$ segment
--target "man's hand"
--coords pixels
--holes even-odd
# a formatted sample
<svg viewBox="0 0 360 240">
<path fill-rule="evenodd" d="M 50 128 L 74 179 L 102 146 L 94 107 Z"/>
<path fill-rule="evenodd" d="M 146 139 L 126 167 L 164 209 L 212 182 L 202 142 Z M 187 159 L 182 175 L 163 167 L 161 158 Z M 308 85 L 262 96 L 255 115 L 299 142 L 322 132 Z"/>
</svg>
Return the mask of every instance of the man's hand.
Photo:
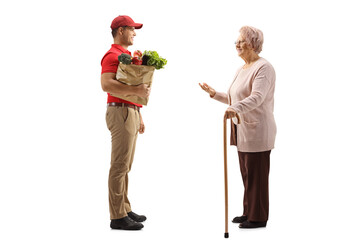
<svg viewBox="0 0 360 240">
<path fill-rule="evenodd" d="M 147 98 L 150 94 L 151 88 L 146 84 L 141 84 L 137 86 L 134 86 L 134 91 L 135 95 L 139 96 L 140 97 Z"/>
<path fill-rule="evenodd" d="M 144 133 L 145 129 L 145 127 L 141 114 L 140 115 L 140 124 L 139 133 L 142 134 Z"/>
</svg>

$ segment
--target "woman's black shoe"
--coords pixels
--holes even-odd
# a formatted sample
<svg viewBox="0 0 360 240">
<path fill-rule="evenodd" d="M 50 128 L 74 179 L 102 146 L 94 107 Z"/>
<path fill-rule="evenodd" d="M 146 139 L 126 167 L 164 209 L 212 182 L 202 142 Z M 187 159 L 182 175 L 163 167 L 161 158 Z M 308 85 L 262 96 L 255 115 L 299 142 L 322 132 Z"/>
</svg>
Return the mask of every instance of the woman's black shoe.
<svg viewBox="0 0 360 240">
<path fill-rule="evenodd" d="M 239 216 L 235 217 L 232 221 L 234 223 L 242 223 L 246 221 L 247 220 L 247 216 L 246 216 L 242 215 L 244 216 Z"/>
<path fill-rule="evenodd" d="M 125 217 L 120 219 L 116 219 L 112 220 L 111 221 L 110 227 L 113 229 L 133 230 L 139 230 L 143 228 L 144 227 L 143 224 L 136 222 L 127 216 Z"/>
<path fill-rule="evenodd" d="M 147 219 L 146 216 L 142 215 L 139 215 L 131 211 L 131 212 L 128 213 L 128 217 L 129 217 L 133 220 L 137 222 L 143 222 Z"/>
<path fill-rule="evenodd" d="M 246 221 L 242 223 L 239 226 L 239 228 L 255 228 L 266 227 L 267 222 L 266 221 L 264 222 L 258 222 Z"/>
</svg>

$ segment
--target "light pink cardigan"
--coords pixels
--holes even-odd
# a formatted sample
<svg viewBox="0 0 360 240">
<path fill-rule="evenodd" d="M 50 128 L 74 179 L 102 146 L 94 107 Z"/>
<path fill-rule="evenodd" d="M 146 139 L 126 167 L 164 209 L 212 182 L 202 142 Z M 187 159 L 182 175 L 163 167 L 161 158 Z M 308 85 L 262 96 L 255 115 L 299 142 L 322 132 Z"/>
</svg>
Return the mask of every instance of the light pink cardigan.
<svg viewBox="0 0 360 240">
<path fill-rule="evenodd" d="M 237 124 L 237 145 L 238 151 L 245 152 L 258 152 L 267 151 L 273 149 L 274 147 L 276 132 L 276 126 L 273 111 L 274 107 L 275 73 L 274 69 L 270 63 L 262 57 L 250 67 L 246 69 L 239 68 L 227 93 L 221 93 L 217 92 L 213 98 L 226 104 L 229 104 L 232 109 L 237 112 L 241 120 L 241 124 Z"/>
</svg>

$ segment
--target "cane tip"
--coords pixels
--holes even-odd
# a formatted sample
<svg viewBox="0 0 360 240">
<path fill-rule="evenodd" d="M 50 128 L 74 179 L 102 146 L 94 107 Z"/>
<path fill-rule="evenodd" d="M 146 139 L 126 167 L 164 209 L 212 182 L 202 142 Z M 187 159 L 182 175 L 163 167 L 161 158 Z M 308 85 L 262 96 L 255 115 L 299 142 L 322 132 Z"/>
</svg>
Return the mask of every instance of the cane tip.
<svg viewBox="0 0 360 240">
<path fill-rule="evenodd" d="M 224 238 L 229 238 L 229 233 L 225 233 L 224 236 Z"/>
</svg>

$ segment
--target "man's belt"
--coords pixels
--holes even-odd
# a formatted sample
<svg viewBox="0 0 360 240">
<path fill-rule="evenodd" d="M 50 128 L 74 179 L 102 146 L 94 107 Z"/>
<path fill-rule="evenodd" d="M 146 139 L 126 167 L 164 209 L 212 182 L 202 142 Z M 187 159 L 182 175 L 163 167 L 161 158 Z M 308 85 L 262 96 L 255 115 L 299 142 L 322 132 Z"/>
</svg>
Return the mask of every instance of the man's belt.
<svg viewBox="0 0 360 240">
<path fill-rule="evenodd" d="M 111 107 L 115 106 L 118 107 L 125 107 L 132 108 L 138 111 L 139 113 L 140 111 L 140 107 L 137 106 L 132 104 L 124 103 L 111 102 L 111 103 L 106 104 Z"/>
</svg>

